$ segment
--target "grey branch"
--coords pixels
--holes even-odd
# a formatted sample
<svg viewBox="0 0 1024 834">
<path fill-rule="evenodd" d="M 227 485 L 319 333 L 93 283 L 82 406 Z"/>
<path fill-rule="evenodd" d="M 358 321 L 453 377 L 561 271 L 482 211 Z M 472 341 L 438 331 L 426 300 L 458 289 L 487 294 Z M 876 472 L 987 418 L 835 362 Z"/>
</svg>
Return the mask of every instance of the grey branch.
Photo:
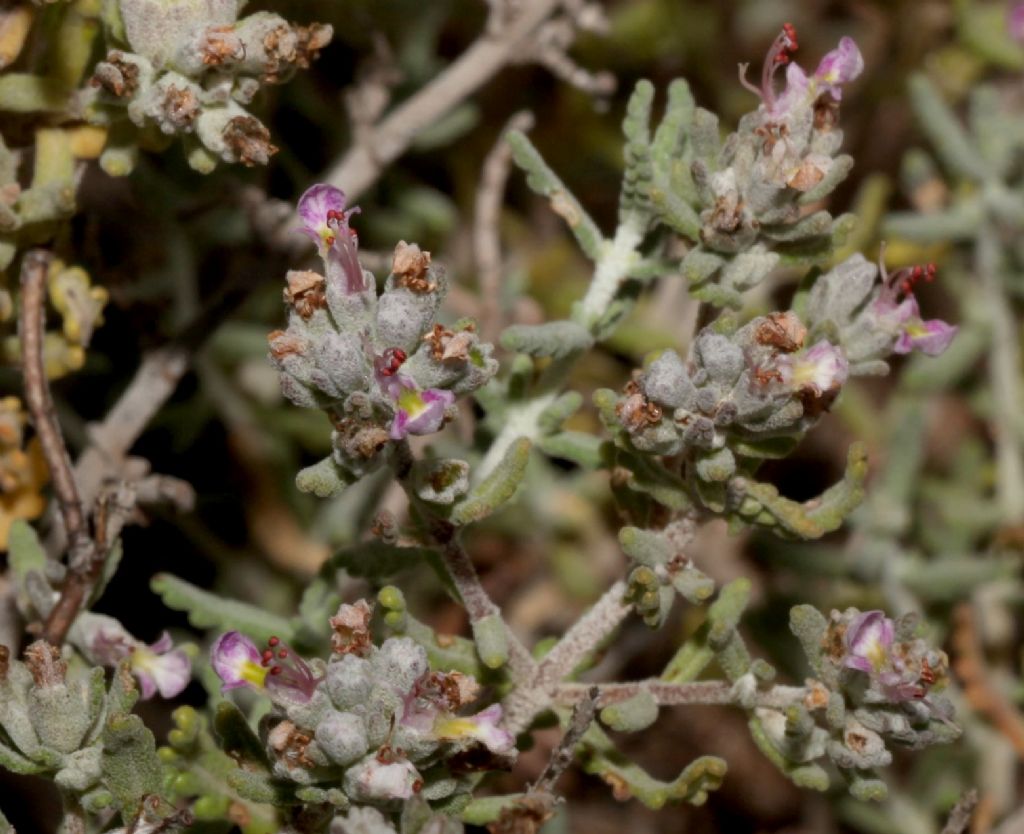
<svg viewBox="0 0 1024 834">
<path fill-rule="evenodd" d="M 942 830 L 941 834 L 963 834 L 969 826 L 975 808 L 979 801 L 979 795 L 977 789 L 971 789 L 964 793 L 953 808 L 945 825 Z"/>
<path fill-rule="evenodd" d="M 562 4 L 563 0 L 526 0 L 502 21 L 505 25 L 489 25 L 483 34 L 454 62 L 438 77 L 396 108 L 374 127 L 366 131 L 364 139 L 352 146 L 346 154 L 326 175 L 327 181 L 341 188 L 352 198 L 362 193 L 373 184 L 387 166 L 404 152 L 418 133 L 438 121 L 490 80 L 505 66 L 516 61 L 541 27 Z"/>
<path fill-rule="evenodd" d="M 710 681 L 679 683 L 672 683 L 656 678 L 634 682 L 598 684 L 598 704 L 601 708 L 630 699 L 643 691 L 652 695 L 659 706 L 705 705 L 730 705 L 738 703 L 734 687 L 729 683 L 721 681 Z M 779 685 L 757 694 L 755 704 L 759 707 L 780 709 L 802 702 L 807 694 L 807 688 Z M 553 693 L 555 703 L 566 706 L 576 704 L 583 698 L 587 697 L 594 685 L 585 683 L 564 683 L 556 686 Z"/>
<path fill-rule="evenodd" d="M 576 702 L 566 731 L 562 739 L 553 752 L 548 764 L 535 785 L 530 788 L 530 793 L 542 793 L 553 794 L 554 786 L 561 775 L 572 762 L 575 749 L 591 724 L 595 719 L 598 707 L 599 688 L 594 684 Z"/>
<path fill-rule="evenodd" d="M 47 617 L 42 637 L 53 645 L 60 645 L 83 604 L 103 565 L 103 553 L 97 550 L 90 533 L 87 517 L 60 426 L 56 418 L 44 365 L 43 344 L 45 329 L 45 296 L 50 254 L 42 250 L 31 250 L 24 256 L 21 273 L 22 306 L 20 332 L 25 397 L 42 450 L 50 472 L 69 544 L 68 573 L 57 602 Z"/>
</svg>

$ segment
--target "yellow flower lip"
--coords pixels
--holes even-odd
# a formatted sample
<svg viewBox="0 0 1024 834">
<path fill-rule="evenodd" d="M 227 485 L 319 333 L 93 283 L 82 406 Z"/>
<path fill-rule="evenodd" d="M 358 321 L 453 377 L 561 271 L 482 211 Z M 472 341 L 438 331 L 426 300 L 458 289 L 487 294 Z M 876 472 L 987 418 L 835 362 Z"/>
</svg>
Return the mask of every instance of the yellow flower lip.
<svg viewBox="0 0 1024 834">
<path fill-rule="evenodd" d="M 267 675 L 268 675 L 268 668 L 251 661 L 245 661 L 240 665 L 239 672 L 239 677 L 248 683 L 258 688 L 264 688 Z"/>
</svg>

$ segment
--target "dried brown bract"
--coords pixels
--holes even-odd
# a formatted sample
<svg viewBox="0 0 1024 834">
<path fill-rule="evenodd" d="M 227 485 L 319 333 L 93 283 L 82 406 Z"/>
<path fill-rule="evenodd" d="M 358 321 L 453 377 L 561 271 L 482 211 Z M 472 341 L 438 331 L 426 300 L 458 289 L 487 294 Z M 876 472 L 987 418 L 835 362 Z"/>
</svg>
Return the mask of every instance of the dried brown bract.
<svg viewBox="0 0 1024 834">
<path fill-rule="evenodd" d="M 367 655 L 372 647 L 372 636 L 370 632 L 370 621 L 372 614 L 372 607 L 364 600 L 360 600 L 353 604 L 344 604 L 340 606 L 336 615 L 329 620 L 332 631 L 331 640 L 333 653 L 340 655 L 351 654 L 362 656 Z"/>
<path fill-rule="evenodd" d="M 47 687 L 63 684 L 66 676 L 67 666 L 63 660 L 59 649 L 43 640 L 36 640 L 25 651 L 25 662 L 31 673 L 37 687 Z"/>
<path fill-rule="evenodd" d="M 289 355 L 304 356 L 309 347 L 306 341 L 300 337 L 281 330 L 276 330 L 267 335 L 271 353 L 275 359 L 280 360 Z"/>
<path fill-rule="evenodd" d="M 625 398 L 616 405 L 616 414 L 629 431 L 639 431 L 647 427 L 658 424 L 663 416 L 662 408 L 655 403 L 648 400 L 641 390 L 639 385 L 635 380 L 631 380 L 624 388 Z"/>
<path fill-rule="evenodd" d="M 106 60 L 97 65 L 91 80 L 92 86 L 99 86 L 116 97 L 132 97 L 138 88 L 139 76 L 139 69 L 137 65 L 129 61 L 124 60 L 124 53 L 119 50 L 111 50 L 107 55 Z"/>
<path fill-rule="evenodd" d="M 326 282 L 324 277 L 316 272 L 303 270 L 292 270 L 287 273 L 287 286 L 284 291 L 284 299 L 286 303 L 294 307 L 303 319 L 308 320 L 316 310 L 325 308 L 327 304 L 326 295 Z"/>
<path fill-rule="evenodd" d="M 308 748 L 313 736 L 305 731 L 300 729 L 292 722 L 287 719 L 277 724 L 270 732 L 268 736 L 268 743 L 271 749 L 287 764 L 292 767 L 299 767 L 307 769 L 314 767 L 315 763 L 308 757 Z"/>
<path fill-rule="evenodd" d="M 260 164 L 266 164 L 271 156 L 277 152 L 278 148 L 270 143 L 270 132 L 257 118 L 250 116 L 236 116 L 229 121 L 223 132 L 223 137 L 227 146 L 240 163 L 248 167 Z"/>
<path fill-rule="evenodd" d="M 436 289 L 436 284 L 430 281 L 427 276 L 431 260 L 431 252 L 423 252 L 417 244 L 409 244 L 404 241 L 400 241 L 394 250 L 392 271 L 396 278 L 397 285 L 409 289 L 414 292 L 420 294 L 431 292 Z"/>
<path fill-rule="evenodd" d="M 793 352 L 803 347 L 807 332 L 806 328 L 794 313 L 788 311 L 769 314 L 758 327 L 754 337 L 761 344 L 775 347 L 784 352 Z"/>
</svg>

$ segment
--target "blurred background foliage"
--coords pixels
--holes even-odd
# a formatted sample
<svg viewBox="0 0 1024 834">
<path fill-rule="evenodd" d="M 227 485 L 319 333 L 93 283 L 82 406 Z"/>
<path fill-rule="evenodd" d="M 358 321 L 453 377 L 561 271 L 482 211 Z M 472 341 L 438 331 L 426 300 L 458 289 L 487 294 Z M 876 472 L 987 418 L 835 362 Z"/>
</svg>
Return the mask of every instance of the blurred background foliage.
<svg viewBox="0 0 1024 834">
<path fill-rule="evenodd" d="M 159 471 L 190 481 L 199 497 L 194 514 L 153 516 L 125 534 L 126 559 L 97 610 L 115 614 L 141 639 L 152 640 L 166 626 L 196 635 L 182 615 L 163 608 L 148 583 L 161 570 L 291 615 L 303 587 L 331 550 L 362 535 L 380 506 L 400 512 L 399 496 L 378 476 L 328 503 L 297 493 L 293 474 L 330 449 L 325 416 L 285 405 L 266 357 L 266 333 L 280 325 L 283 271 L 298 264 L 293 248 L 267 233 L 259 215 L 292 203 L 353 141 L 343 100 L 347 89 L 376 63 L 388 66 L 396 101 L 421 88 L 478 36 L 487 12 L 480 0 L 298 0 L 257 4 L 295 21 L 332 23 L 336 37 L 309 71 L 262 93 L 254 106 L 280 149 L 267 168 L 220 167 L 207 177 L 191 171 L 180 148 L 143 156 L 132 176 L 115 180 L 92 166 L 81 184 L 79 213 L 57 240 L 58 255 L 83 268 L 110 297 L 81 367 L 54 384 L 58 411 L 73 450 L 87 443 L 89 421 L 100 419 L 130 379 L 144 353 L 180 334 L 197 318 L 216 309 L 190 373 L 133 450 Z M 583 832 L 817 832 L 938 833 L 943 817 L 964 788 L 978 787 L 983 795 L 973 832 L 985 832 L 1022 801 L 1020 763 L 1024 753 L 1020 565 L 1024 544 L 1024 518 L 1008 517 L 996 497 L 997 463 L 989 422 L 998 402 L 985 371 L 985 313 L 971 312 L 979 289 L 968 249 L 886 231 L 890 265 L 935 259 L 942 279 L 921 293 L 925 310 L 966 326 L 960 339 L 975 340 L 933 366 L 906 361 L 893 377 L 850 384 L 834 411 L 791 458 L 768 467 L 764 475 L 794 499 L 813 496 L 840 475 L 850 439 L 868 440 L 873 472 L 869 499 L 846 530 L 808 546 L 706 529 L 694 558 L 716 581 L 752 576 L 756 601 L 747 640 L 789 676 L 801 678 L 785 619 L 791 603 L 922 611 L 952 657 L 965 736 L 961 743 L 896 763 L 889 801 L 877 807 L 795 790 L 753 747 L 741 716 L 716 707 L 664 710 L 656 731 L 618 740 L 624 750 L 658 776 L 672 774 L 697 754 L 717 753 L 730 763 L 729 777 L 704 808 L 678 807 L 653 813 L 632 802 L 618 803 L 589 777 L 574 773 L 562 784 L 571 802 L 545 830 Z M 619 0 L 605 3 L 609 32 L 584 36 L 572 51 L 581 66 L 614 73 L 618 91 L 596 100 L 533 66 L 512 66 L 431 129 L 362 197 L 355 224 L 370 267 L 400 239 L 415 241 L 445 263 L 455 279 L 450 318 L 480 310 L 471 239 L 474 199 L 483 161 L 514 112 L 534 112 L 533 143 L 604 228 L 613 228 L 622 163 L 619 123 L 634 82 L 649 77 L 662 92 L 672 78 L 686 77 L 699 103 L 731 123 L 757 103 L 737 82 L 736 64 L 759 61 L 784 20 L 796 24 L 806 67 L 847 34 L 857 39 L 867 70 L 843 99 L 842 127 L 857 167 L 833 199 L 832 214 L 853 209 L 861 219 L 847 249 L 876 253 L 887 212 L 936 212 L 971 186 L 906 162 L 908 150 L 928 147 L 907 97 L 909 74 L 922 70 L 956 108 L 981 81 L 995 83 L 1015 119 L 1024 121 L 1024 49 L 1006 34 L 1005 3 L 931 0 Z M 516 627 L 536 635 L 557 634 L 620 573 L 622 561 L 606 478 L 536 459 L 518 504 L 474 531 L 468 543 L 486 586 Z M 506 262 L 501 295 L 509 319 L 532 321 L 564 315 L 586 285 L 590 269 L 558 217 L 513 172 L 501 221 Z M 679 279 L 657 284 L 610 343 L 581 363 L 571 385 L 586 395 L 599 386 L 619 388 L 653 348 L 677 347 L 694 310 Z M 1 525 L 42 511 L 38 453 L 23 446 L 17 408 L 4 400 L 0 417 Z M 695 624 L 686 611 L 654 635 L 635 622 L 601 664 L 604 672 L 639 677 L 656 671 Z M 34 798 L 5 809 L 20 832 L 54 829 L 56 816 L 43 783 L 0 774 L 0 795 Z M 459 631 L 462 614 L 426 576 L 409 602 L 441 631 Z M 556 737 L 543 735 L 507 779 L 510 791 L 537 775 Z M 159 736 L 170 728 L 170 705 L 147 703 L 143 715 Z M 0 375 L 0 394 L 19 394 L 19 375 L 11 368 Z M 447 434 L 472 438 L 474 415 L 468 413 Z M 1019 308 L 1020 276 L 1008 278 L 1007 305 Z M 597 415 L 584 409 L 574 427 L 598 432 Z M 196 682 L 179 701 L 199 705 L 206 695 Z M 781 274 L 771 291 L 790 293 L 795 275 Z M 751 299 L 748 315 L 771 308 L 765 296 Z M 366 591 L 353 579 L 351 598 Z"/>
</svg>

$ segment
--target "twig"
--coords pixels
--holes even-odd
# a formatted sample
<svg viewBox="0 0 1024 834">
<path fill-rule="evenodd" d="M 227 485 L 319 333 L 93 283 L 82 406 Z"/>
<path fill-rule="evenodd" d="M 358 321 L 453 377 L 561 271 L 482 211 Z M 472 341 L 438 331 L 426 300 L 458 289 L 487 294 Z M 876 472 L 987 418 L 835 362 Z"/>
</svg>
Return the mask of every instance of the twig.
<svg viewBox="0 0 1024 834">
<path fill-rule="evenodd" d="M 555 784 L 565 770 L 572 762 L 575 749 L 585 733 L 594 720 L 598 709 L 599 688 L 595 685 L 590 687 L 581 699 L 577 700 L 567 729 L 561 741 L 552 753 L 548 763 L 537 782 L 529 789 L 529 793 L 545 793 L 552 794 Z"/>
<path fill-rule="evenodd" d="M 632 682 L 598 684 L 598 704 L 600 708 L 625 701 L 643 692 L 648 692 L 659 706 L 710 705 L 729 705 L 737 703 L 736 694 L 732 685 L 722 681 L 710 681 L 679 683 L 670 683 L 657 678 Z M 756 706 L 770 708 L 784 708 L 803 701 L 807 694 L 807 688 L 779 685 L 757 694 L 755 700 Z M 555 703 L 567 706 L 578 703 L 581 698 L 587 697 L 595 684 L 583 683 L 561 683 L 554 688 L 553 695 Z"/>
<path fill-rule="evenodd" d="M 442 556 L 445 565 L 458 591 L 471 623 L 476 623 L 493 615 L 502 616 L 499 607 L 492 601 L 480 582 L 478 575 L 468 554 L 455 534 L 448 542 L 443 543 Z M 536 673 L 537 665 L 527 649 L 506 624 L 509 656 L 508 660 L 510 672 L 515 680 L 528 680 Z"/>
<path fill-rule="evenodd" d="M 44 367 L 43 340 L 45 329 L 45 303 L 46 282 L 50 256 L 42 250 L 32 250 L 24 256 L 21 273 L 22 305 L 20 329 L 23 375 L 26 401 L 51 475 L 69 543 L 68 572 L 60 597 L 48 616 L 43 629 L 43 638 L 53 645 L 60 646 L 103 566 L 103 553 L 98 552 L 89 532 L 87 520 L 60 427 L 56 418 Z"/>
<path fill-rule="evenodd" d="M 351 199 L 362 193 L 377 180 L 385 167 L 404 152 L 417 134 L 443 117 L 492 78 L 502 67 L 514 61 L 525 44 L 560 5 L 563 0 L 533 0 L 524 3 L 508 21 L 506 26 L 487 31 L 438 77 L 396 108 L 377 125 L 366 132 L 365 140 L 353 145 L 339 162 L 327 172 L 325 180 L 345 190 Z"/>
<path fill-rule="evenodd" d="M 965 792 L 960 798 L 952 810 L 945 825 L 942 830 L 941 834 L 963 834 L 968 828 L 975 808 L 979 801 L 979 795 L 977 789 L 972 789 Z"/>
<path fill-rule="evenodd" d="M 478 286 L 480 297 L 480 310 L 479 323 L 482 336 L 486 341 L 495 342 L 503 326 L 502 284 L 503 267 L 500 240 L 500 215 L 511 164 L 511 149 L 504 138 L 510 130 L 527 131 L 534 125 L 534 117 L 529 111 L 520 111 L 509 120 L 498 141 L 485 159 L 475 200 L 473 236 L 474 252 L 478 274 Z"/>
<path fill-rule="evenodd" d="M 620 580 L 611 586 L 586 614 L 578 620 L 544 658 L 539 665 L 535 685 L 546 688 L 567 676 L 581 663 L 584 658 L 619 626 L 632 609 L 624 600 L 626 583 Z"/>
<path fill-rule="evenodd" d="M 507 726 L 514 734 L 523 731 L 538 713 L 549 706 L 559 681 L 568 676 L 584 657 L 616 629 L 629 613 L 630 608 L 623 600 L 626 589 L 626 583 L 618 580 L 582 618 L 578 620 L 537 666 L 534 674 L 521 682 L 505 699 L 503 706 Z"/>
</svg>

